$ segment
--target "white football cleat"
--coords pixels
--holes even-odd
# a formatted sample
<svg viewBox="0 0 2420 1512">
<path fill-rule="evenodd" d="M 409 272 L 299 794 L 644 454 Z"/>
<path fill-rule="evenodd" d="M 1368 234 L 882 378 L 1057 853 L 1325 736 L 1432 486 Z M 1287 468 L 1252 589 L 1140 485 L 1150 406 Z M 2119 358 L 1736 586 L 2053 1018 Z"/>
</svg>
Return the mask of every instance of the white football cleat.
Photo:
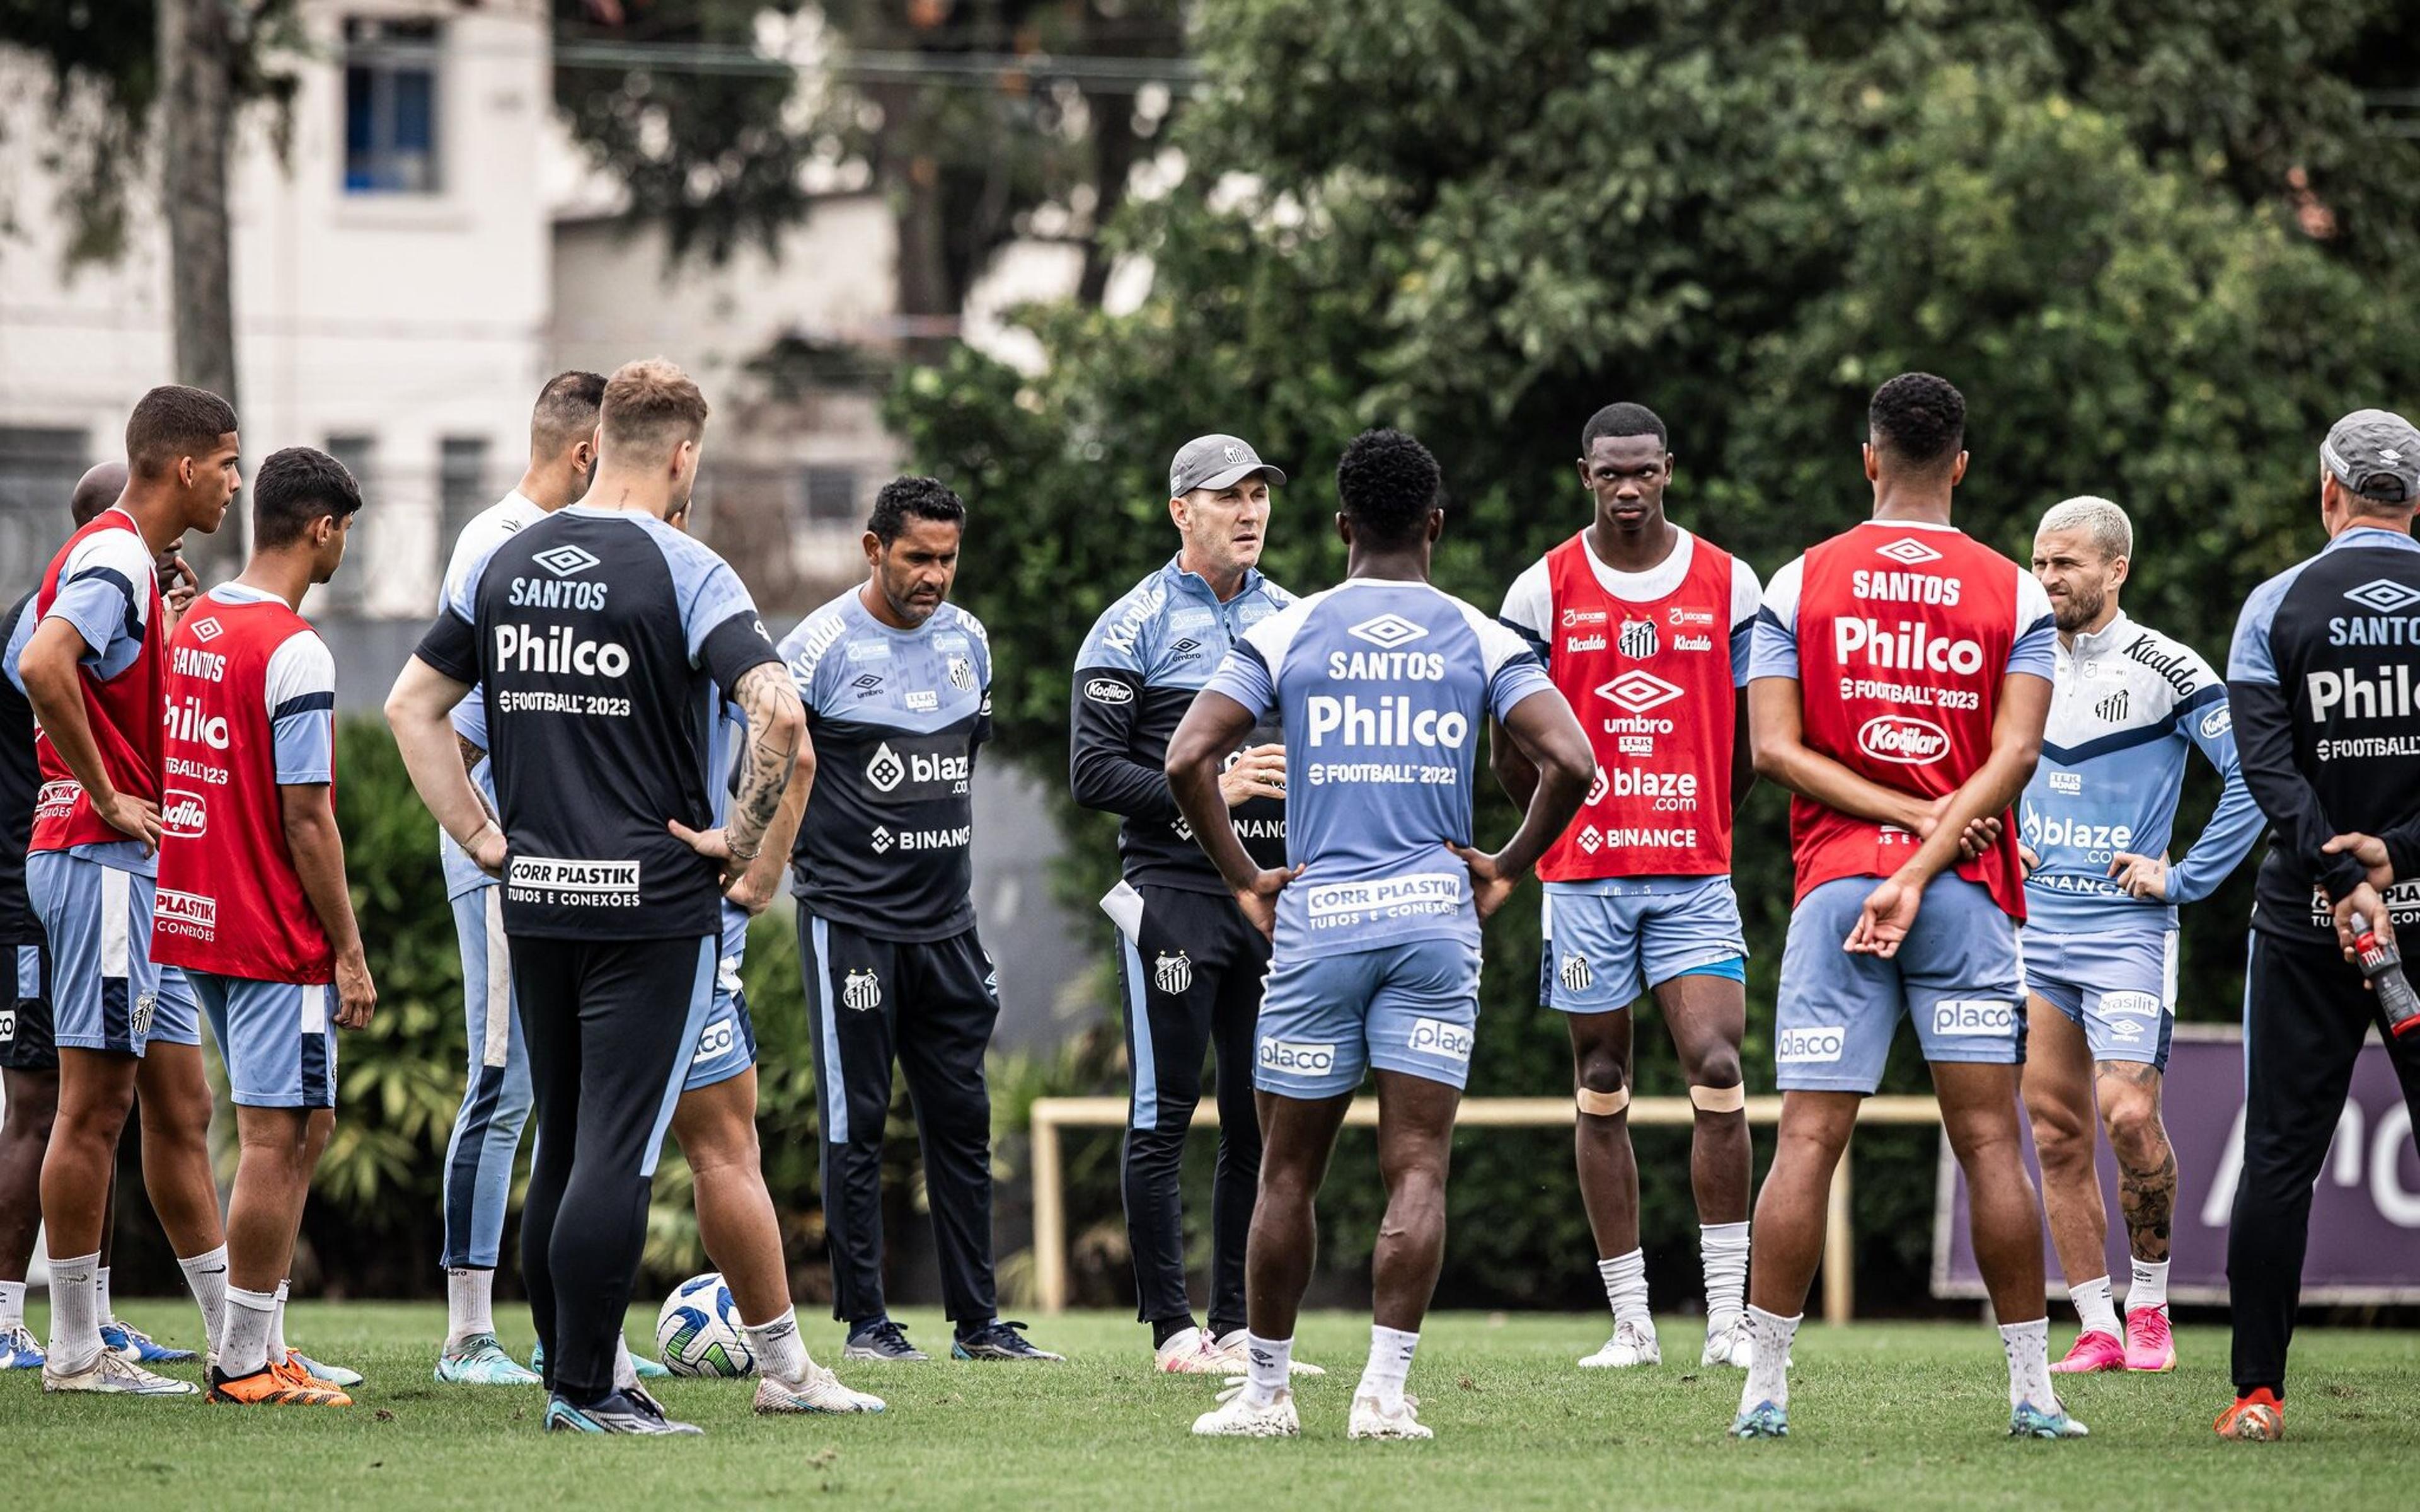
<svg viewBox="0 0 2420 1512">
<path fill-rule="evenodd" d="M 202 1388 L 193 1383 L 155 1374 L 104 1349 L 90 1365 L 76 1372 L 55 1372 L 46 1364 L 42 1369 L 41 1388 L 48 1393 L 80 1392 L 156 1396 L 199 1396 Z"/>
<path fill-rule="evenodd" d="M 1352 1440 L 1382 1440 L 1422 1441 L 1434 1439 L 1434 1430 L 1417 1420 L 1418 1398 L 1408 1395 L 1402 1396 L 1391 1410 L 1386 1409 L 1375 1396 L 1357 1395 L 1352 1403 L 1348 1438 Z"/>
<path fill-rule="evenodd" d="M 1231 1374 L 1242 1374 L 1249 1368 L 1245 1351 L 1247 1330 L 1237 1329 L 1212 1341 L 1204 1331 L 1205 1349 L 1214 1350 Z M 1297 1378 L 1318 1378 L 1326 1375 L 1325 1368 L 1295 1357 L 1289 1364 L 1289 1375 Z"/>
<path fill-rule="evenodd" d="M 1193 1435 L 1258 1438 L 1297 1437 L 1301 1429 L 1291 1389 L 1281 1387 L 1273 1400 L 1258 1406 L 1249 1402 L 1248 1383 L 1238 1378 L 1218 1395 L 1219 1407 L 1198 1417 L 1192 1427 Z"/>
<path fill-rule="evenodd" d="M 1744 1369 L 1750 1365 L 1754 1352 L 1745 1313 L 1720 1322 L 1710 1322 L 1700 1360 L 1701 1367 L 1721 1365 Z"/>
<path fill-rule="evenodd" d="M 759 1413 L 879 1413 L 887 1409 L 883 1398 L 845 1386 L 829 1368 L 811 1362 L 804 1376 L 798 1381 L 783 1381 L 768 1376 L 761 1377 L 753 1397 L 753 1410 Z"/>
<path fill-rule="evenodd" d="M 1172 1335 L 1155 1350 L 1155 1370 L 1163 1373 L 1202 1375 L 1232 1375 L 1243 1368 L 1239 1360 L 1233 1360 L 1200 1328 L 1194 1326 Z"/>
<path fill-rule="evenodd" d="M 1613 1335 L 1598 1351 L 1576 1362 L 1583 1368 L 1617 1368 L 1661 1364 L 1660 1346 L 1652 1323 L 1643 1327 L 1631 1320 L 1618 1320 Z"/>
</svg>

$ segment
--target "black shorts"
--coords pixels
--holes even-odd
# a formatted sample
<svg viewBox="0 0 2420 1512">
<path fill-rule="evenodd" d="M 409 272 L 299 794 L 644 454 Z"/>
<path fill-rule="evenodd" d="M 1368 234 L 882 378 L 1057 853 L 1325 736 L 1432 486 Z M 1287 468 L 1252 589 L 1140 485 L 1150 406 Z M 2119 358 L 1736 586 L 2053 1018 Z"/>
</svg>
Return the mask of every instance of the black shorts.
<svg viewBox="0 0 2420 1512">
<path fill-rule="evenodd" d="M 55 1072 L 58 1065 L 50 992 L 51 964 L 46 944 L 0 945 L 0 1069 L 30 1072 Z"/>
</svg>

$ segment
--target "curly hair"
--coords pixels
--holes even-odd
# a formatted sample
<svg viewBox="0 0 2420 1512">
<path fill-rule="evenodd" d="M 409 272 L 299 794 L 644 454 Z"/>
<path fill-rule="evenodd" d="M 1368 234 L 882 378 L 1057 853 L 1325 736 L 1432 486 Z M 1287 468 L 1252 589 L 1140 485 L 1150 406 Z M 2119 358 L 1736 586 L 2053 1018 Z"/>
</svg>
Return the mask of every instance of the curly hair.
<svg viewBox="0 0 2420 1512">
<path fill-rule="evenodd" d="M 884 485 L 878 492 L 866 528 L 886 548 L 895 543 L 905 529 L 909 517 L 964 527 L 968 511 L 960 497 L 933 476 L 901 476 Z"/>
<path fill-rule="evenodd" d="M 1433 455 L 1412 435 L 1386 427 L 1363 432 L 1345 447 L 1335 471 L 1342 510 L 1359 532 L 1377 545 L 1403 545 L 1421 534 L 1431 511 L 1443 506 L 1442 472 Z"/>
<path fill-rule="evenodd" d="M 1875 448 L 1913 469 L 1927 470 L 1947 465 L 1962 448 L 1966 406 L 1962 393 L 1951 383 L 1931 374 L 1906 373 L 1888 380 L 1874 392 L 1869 409 L 1869 438 Z"/>
</svg>

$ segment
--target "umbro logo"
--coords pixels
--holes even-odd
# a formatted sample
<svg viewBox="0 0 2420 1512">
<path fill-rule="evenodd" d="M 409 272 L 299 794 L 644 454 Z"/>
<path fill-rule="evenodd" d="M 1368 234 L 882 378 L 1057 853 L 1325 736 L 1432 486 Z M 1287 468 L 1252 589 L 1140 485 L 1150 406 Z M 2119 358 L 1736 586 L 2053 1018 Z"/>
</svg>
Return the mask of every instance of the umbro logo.
<svg viewBox="0 0 2420 1512">
<path fill-rule="evenodd" d="M 197 640 L 207 644 L 224 632 L 224 626 L 213 616 L 194 623 L 191 625 L 191 632 Z"/>
<path fill-rule="evenodd" d="M 1939 561 L 1943 553 L 1912 537 L 1903 537 L 1877 548 L 1877 554 L 1909 566 Z"/>
<path fill-rule="evenodd" d="M 2396 612 L 2420 601 L 2420 590 L 2390 579 L 2380 579 L 2346 592 L 2344 596 L 2354 603 L 2381 613 Z"/>
<path fill-rule="evenodd" d="M 859 676 L 850 686 L 861 694 L 869 694 L 880 687 L 883 680 L 879 674 L 869 673 Z"/>
<path fill-rule="evenodd" d="M 597 564 L 599 559 L 582 548 L 570 545 L 566 545 L 536 554 L 533 559 L 536 564 L 557 578 L 566 578 L 582 573 Z"/>
<path fill-rule="evenodd" d="M 1398 614 L 1388 612 L 1350 627 L 1347 633 L 1383 649 L 1391 650 L 1424 637 L 1429 633 L 1426 628 Z"/>
<path fill-rule="evenodd" d="M 1683 697 L 1683 690 L 1668 682 L 1638 669 L 1633 669 L 1596 688 L 1595 693 L 1634 715 L 1643 714 Z"/>
<path fill-rule="evenodd" d="M 1201 648 L 1202 642 L 1196 639 L 1187 638 L 1174 643 L 1171 649 L 1173 654 L 1180 656 L 1190 656 Z"/>
</svg>

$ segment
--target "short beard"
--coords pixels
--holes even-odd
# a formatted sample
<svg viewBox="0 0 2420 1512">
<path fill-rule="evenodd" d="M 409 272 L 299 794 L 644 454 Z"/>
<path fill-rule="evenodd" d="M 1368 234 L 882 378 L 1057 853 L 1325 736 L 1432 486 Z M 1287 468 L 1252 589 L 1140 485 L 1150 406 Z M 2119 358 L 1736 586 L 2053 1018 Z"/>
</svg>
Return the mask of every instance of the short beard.
<svg viewBox="0 0 2420 1512">
<path fill-rule="evenodd" d="M 2065 605 L 2055 611 L 2055 620 L 2058 629 L 2069 634 L 2084 631 L 2101 615 L 2106 604 L 2105 593 L 2086 599 L 2071 591 L 2065 600 Z"/>
</svg>

